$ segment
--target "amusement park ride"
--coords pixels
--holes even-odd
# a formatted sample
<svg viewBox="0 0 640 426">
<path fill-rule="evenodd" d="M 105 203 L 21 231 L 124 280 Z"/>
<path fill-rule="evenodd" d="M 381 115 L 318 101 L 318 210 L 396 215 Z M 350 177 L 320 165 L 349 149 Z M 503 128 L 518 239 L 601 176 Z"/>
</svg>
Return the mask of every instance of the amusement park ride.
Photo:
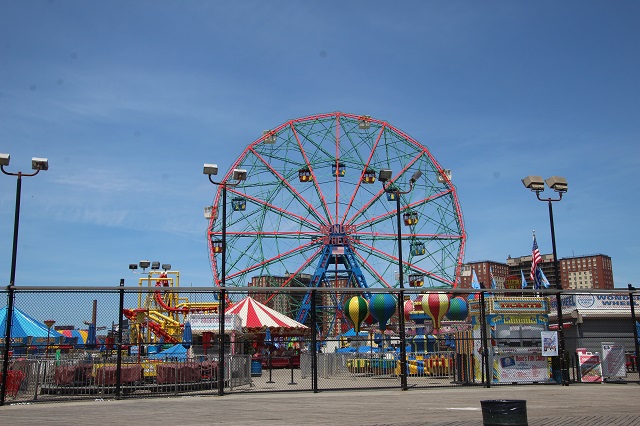
<svg viewBox="0 0 640 426">
<path fill-rule="evenodd" d="M 166 343 L 177 343 L 182 341 L 185 320 L 189 314 L 198 313 L 218 313 L 219 301 L 207 302 L 191 302 L 187 299 L 179 296 L 179 289 L 180 273 L 171 269 L 171 265 L 163 263 L 161 271 L 159 262 L 150 262 L 145 260 L 139 263 L 144 275 L 139 278 L 139 287 L 154 289 L 151 291 L 138 293 L 138 307 L 133 309 L 124 309 L 124 315 L 130 320 L 130 342 L 156 342 L 161 339 Z M 138 264 L 130 264 L 129 268 L 134 271 L 138 268 Z"/>
<path fill-rule="evenodd" d="M 449 170 L 443 169 L 425 146 L 387 122 L 367 116 L 336 112 L 290 120 L 264 133 L 242 152 L 217 187 L 212 205 L 204 210 L 208 225 L 207 235 L 214 286 L 253 286 L 276 285 L 283 288 L 306 286 L 309 292 L 273 293 L 266 298 L 266 304 L 277 296 L 279 311 L 303 323 L 309 323 L 312 288 L 335 288 L 337 292 L 323 292 L 316 302 L 324 325 L 319 332 L 321 338 L 337 336 L 350 327 L 343 310 L 347 296 L 342 291 L 349 288 L 402 288 L 398 277 L 408 277 L 407 286 L 445 289 L 457 287 L 466 238 L 462 215 Z M 139 265 L 143 272 L 138 285 L 155 289 L 139 295 L 138 307 L 124 311 L 131 322 L 131 341 L 150 341 L 179 342 L 185 322 L 189 313 L 218 313 L 219 301 L 195 303 L 179 297 L 179 272 L 157 262 L 142 261 Z M 416 172 L 422 175 L 418 181 L 412 181 L 413 191 L 406 193 L 388 189 L 405 186 Z M 225 189 L 230 195 L 230 209 L 224 224 L 221 215 Z M 378 172 L 396 170 L 386 178 L 384 187 L 375 185 Z M 399 242 L 407 256 L 399 262 Z M 239 181 L 233 173 L 243 170 L 243 179 Z M 232 292 L 224 302 L 237 302 Z M 372 295 L 364 290 L 363 296 L 369 300 Z M 403 220 L 395 223 L 399 212 Z"/>
<path fill-rule="evenodd" d="M 466 237 L 461 210 L 449 171 L 442 168 L 427 148 L 405 133 L 386 122 L 367 116 L 335 112 L 290 120 L 264 133 L 244 150 L 225 175 L 222 182 L 233 181 L 233 170 L 246 170 L 246 180 L 225 189 L 231 193 L 231 211 L 223 222 L 219 214 L 223 209 L 223 185 L 218 186 L 212 205 L 207 211 L 209 251 L 214 285 L 219 286 L 264 286 L 269 277 L 279 277 L 270 284 L 282 287 L 334 288 L 338 289 L 383 287 L 390 288 L 402 287 L 396 277 L 399 265 L 399 240 L 408 256 L 400 263 L 409 285 L 440 289 L 454 288 L 458 284 Z M 347 297 L 337 291 L 318 295 L 317 307 L 325 324 L 319 335 L 324 338 L 339 335 L 348 327 L 342 307 Z M 275 297 L 287 299 L 278 303 L 284 314 L 308 323 L 311 300 L 311 291 L 284 296 L 285 292 L 268 296 L 267 303 Z M 415 171 L 423 175 L 408 194 L 388 190 L 394 186 L 403 187 Z M 395 170 L 395 174 L 388 177 L 384 188 L 374 184 L 380 170 Z M 398 230 L 394 220 L 398 213 L 403 216 L 402 229 Z M 400 213 L 395 196 L 400 198 Z"/>
</svg>

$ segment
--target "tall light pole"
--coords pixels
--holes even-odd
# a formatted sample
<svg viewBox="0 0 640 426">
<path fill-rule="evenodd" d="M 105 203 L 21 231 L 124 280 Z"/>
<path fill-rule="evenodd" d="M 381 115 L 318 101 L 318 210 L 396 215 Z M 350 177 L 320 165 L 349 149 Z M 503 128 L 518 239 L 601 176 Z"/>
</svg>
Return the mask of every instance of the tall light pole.
<svg viewBox="0 0 640 426">
<path fill-rule="evenodd" d="M 387 169 L 380 170 L 378 180 L 382 183 L 384 191 L 388 194 L 393 194 L 396 202 L 397 235 L 399 279 L 400 290 L 398 300 L 398 313 L 400 345 L 400 378 L 402 390 L 407 390 L 406 355 L 406 342 L 405 329 L 404 306 L 404 280 L 403 273 L 401 223 L 400 210 L 401 209 L 400 196 L 411 192 L 415 183 L 422 175 L 422 171 L 416 171 L 410 179 L 410 188 L 406 191 L 402 191 L 396 186 L 390 183 L 393 174 L 391 170 Z"/>
<path fill-rule="evenodd" d="M 539 176 L 528 176 L 522 180 L 525 187 L 536 193 L 537 200 L 549 203 L 548 204 L 553 254 L 555 282 L 557 292 L 556 296 L 558 327 L 560 366 L 563 386 L 569 386 L 567 366 L 565 360 L 565 344 L 563 328 L 563 320 L 561 295 L 562 285 L 559 273 L 559 266 L 556 247 L 555 234 L 552 203 L 560 201 L 568 189 L 567 181 L 564 177 L 554 176 L 544 180 Z M 545 185 L 545 181 L 547 186 L 558 193 L 558 198 L 541 198 L 540 193 L 544 191 Z"/>
<path fill-rule="evenodd" d="M 5 342 L 2 372 L 2 377 L 6 379 L 8 371 L 8 364 L 11 341 L 11 333 L 13 309 L 16 265 L 18 242 L 19 221 L 21 192 L 22 177 L 36 176 L 42 170 L 48 170 L 48 160 L 45 158 L 32 157 L 32 165 L 33 173 L 25 173 L 21 172 L 13 173 L 5 170 L 5 166 L 8 166 L 10 162 L 10 154 L 0 153 L 0 169 L 3 174 L 17 177 L 15 212 L 12 254 L 11 268 L 9 285 L 7 287 L 7 314 L 5 334 Z M 0 388 L 0 406 L 4 405 L 6 393 L 6 387 L 8 380 L 4 379 Z"/>
<path fill-rule="evenodd" d="M 246 179 L 247 174 L 245 169 L 233 169 L 231 179 L 236 182 L 231 183 L 226 180 L 217 182 L 212 179 L 212 175 L 217 175 L 219 167 L 215 164 L 204 164 L 203 173 L 207 175 L 211 183 L 222 187 L 222 236 L 221 259 L 220 299 L 218 307 L 219 325 L 219 333 L 220 337 L 219 348 L 218 375 L 218 395 L 224 396 L 224 387 L 225 381 L 224 379 L 225 365 L 224 359 L 225 355 L 225 321 L 226 299 L 225 279 L 226 273 L 226 210 L 227 186 L 236 186 Z"/>
</svg>

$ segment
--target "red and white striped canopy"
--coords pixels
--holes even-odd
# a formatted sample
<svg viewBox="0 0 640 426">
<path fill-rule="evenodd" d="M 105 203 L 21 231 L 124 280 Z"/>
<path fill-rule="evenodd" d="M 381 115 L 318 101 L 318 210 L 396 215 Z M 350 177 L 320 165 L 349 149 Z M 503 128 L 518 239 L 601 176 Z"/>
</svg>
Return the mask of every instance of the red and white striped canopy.
<svg viewBox="0 0 640 426">
<path fill-rule="evenodd" d="M 265 305 L 257 301 L 250 297 L 248 297 L 228 308 L 224 313 L 231 314 L 237 314 L 241 319 L 243 328 L 254 331 L 270 329 L 272 333 L 280 334 L 285 333 L 289 334 L 304 333 L 308 331 L 308 327 Z"/>
</svg>

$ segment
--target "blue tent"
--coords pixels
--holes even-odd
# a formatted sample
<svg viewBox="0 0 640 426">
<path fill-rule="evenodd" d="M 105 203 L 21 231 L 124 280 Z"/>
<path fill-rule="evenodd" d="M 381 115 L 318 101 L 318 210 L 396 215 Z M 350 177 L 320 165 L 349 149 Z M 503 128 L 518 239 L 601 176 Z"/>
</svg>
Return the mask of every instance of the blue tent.
<svg viewBox="0 0 640 426">
<path fill-rule="evenodd" d="M 37 345 L 47 344 L 47 335 L 52 344 L 62 341 L 64 336 L 58 332 L 52 329 L 48 330 L 46 325 L 34 319 L 14 306 L 11 325 L 11 337 L 13 343 L 19 343 Z M 0 337 L 5 338 L 6 325 L 8 308 L 5 305 L 0 311 Z"/>
<path fill-rule="evenodd" d="M 171 360 L 186 361 L 187 357 L 187 349 L 181 344 L 177 344 L 161 352 L 154 354 L 149 355 L 149 359 L 164 360 Z"/>
<path fill-rule="evenodd" d="M 367 337 L 368 335 L 368 333 L 364 331 L 362 331 L 356 334 L 356 333 L 353 327 L 347 331 L 339 336 L 337 337 L 354 337 L 358 336 Z"/>
</svg>

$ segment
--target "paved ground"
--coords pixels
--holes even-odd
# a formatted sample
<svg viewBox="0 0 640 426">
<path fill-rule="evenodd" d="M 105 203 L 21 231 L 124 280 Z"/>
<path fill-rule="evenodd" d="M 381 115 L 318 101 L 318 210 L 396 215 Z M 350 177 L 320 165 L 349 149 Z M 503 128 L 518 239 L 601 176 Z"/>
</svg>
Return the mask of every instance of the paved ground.
<svg viewBox="0 0 640 426">
<path fill-rule="evenodd" d="M 160 398 L 150 399 L 110 400 L 14 405 L 0 406 L 0 425 L 73 425 L 77 424 L 190 425 L 356 425 L 371 426 L 394 425 L 405 426 L 430 425 L 442 426 L 483 425 L 480 400 L 509 399 L 525 400 L 529 425 L 536 426 L 577 425 L 581 426 L 610 425 L 640 425 L 640 386 L 634 383 L 624 384 L 577 384 L 566 387 L 554 385 L 513 386 L 485 388 L 478 387 L 413 389 L 403 392 L 397 389 L 360 391 L 325 391 L 315 394 L 307 392 L 253 393 L 235 393 L 221 396 Z"/>
</svg>

